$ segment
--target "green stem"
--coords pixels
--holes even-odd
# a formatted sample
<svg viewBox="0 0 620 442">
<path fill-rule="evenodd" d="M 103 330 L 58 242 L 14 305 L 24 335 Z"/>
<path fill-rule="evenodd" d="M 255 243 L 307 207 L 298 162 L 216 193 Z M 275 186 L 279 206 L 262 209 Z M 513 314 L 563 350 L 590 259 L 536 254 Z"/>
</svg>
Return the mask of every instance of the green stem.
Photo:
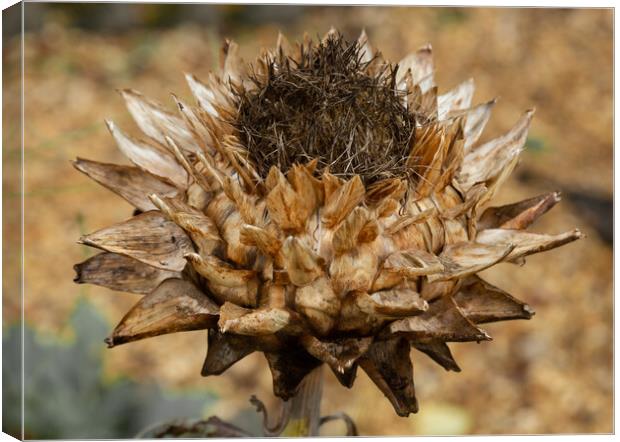
<svg viewBox="0 0 620 442">
<path fill-rule="evenodd" d="M 305 377 L 300 386 L 299 393 L 288 401 L 282 403 L 283 410 L 283 416 L 288 416 L 288 420 L 283 431 L 280 435 L 284 437 L 300 437 L 319 436 L 320 410 L 322 396 L 323 382 L 322 368 L 318 367 Z"/>
</svg>

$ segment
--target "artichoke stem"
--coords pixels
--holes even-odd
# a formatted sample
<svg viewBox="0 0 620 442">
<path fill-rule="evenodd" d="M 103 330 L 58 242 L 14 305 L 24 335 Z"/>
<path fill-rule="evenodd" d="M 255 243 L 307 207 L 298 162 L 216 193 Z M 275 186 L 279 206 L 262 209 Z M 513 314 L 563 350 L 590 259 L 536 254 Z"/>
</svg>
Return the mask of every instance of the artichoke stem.
<svg viewBox="0 0 620 442">
<path fill-rule="evenodd" d="M 320 366 L 307 375 L 301 384 L 298 392 L 294 397 L 287 401 L 282 401 L 282 416 L 288 418 L 284 428 L 280 436 L 287 437 L 306 437 L 319 435 L 320 413 L 323 385 L 323 380 L 322 367 Z"/>
</svg>

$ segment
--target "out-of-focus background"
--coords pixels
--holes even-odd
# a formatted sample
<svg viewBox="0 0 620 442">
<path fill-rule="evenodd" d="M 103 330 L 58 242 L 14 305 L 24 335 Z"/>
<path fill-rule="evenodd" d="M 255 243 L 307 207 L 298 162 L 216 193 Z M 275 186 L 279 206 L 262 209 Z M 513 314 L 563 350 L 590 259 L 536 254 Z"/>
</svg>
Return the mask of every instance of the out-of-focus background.
<svg viewBox="0 0 620 442">
<path fill-rule="evenodd" d="M 562 190 L 564 201 L 540 221 L 533 230 L 558 233 L 578 226 L 588 238 L 562 248 L 529 258 L 522 268 L 506 264 L 485 272 L 487 279 L 529 303 L 537 312 L 533 320 L 488 325 L 492 343 L 452 345 L 462 373 L 446 372 L 419 353 L 412 353 L 420 413 L 401 419 L 362 371 L 350 392 L 327 374 L 323 414 L 345 411 L 357 422 L 361 435 L 552 433 L 605 433 L 612 432 L 612 9 L 488 9 L 458 8 L 63 4 L 25 3 L 25 318 L 25 426 L 27 438 L 74 438 L 131 437 L 143 428 L 169 418 L 217 415 L 255 432 L 260 422 L 247 400 L 253 394 L 274 405 L 268 366 L 259 354 L 249 356 L 219 378 L 202 378 L 199 373 L 206 350 L 206 332 L 194 332 L 154 338 L 106 350 L 102 340 L 138 297 L 74 283 L 72 266 L 96 252 L 76 244 L 77 237 L 131 216 L 130 205 L 74 170 L 69 161 L 77 156 L 108 162 L 125 162 L 102 122 L 106 117 L 138 133 L 115 88 L 131 87 L 172 106 L 171 91 L 189 100 L 184 71 L 203 77 L 217 67 L 219 46 L 226 36 L 238 42 L 245 60 L 251 60 L 261 47 L 274 45 L 279 29 L 293 42 L 307 32 L 312 36 L 322 35 L 333 25 L 352 39 L 365 27 L 373 45 L 394 62 L 427 42 L 432 43 L 440 92 L 472 76 L 477 84 L 476 103 L 500 96 L 483 141 L 507 131 L 528 107 L 537 109 L 521 164 L 496 201 L 498 205 L 553 190 Z M 4 208 L 14 215 L 19 208 L 19 70 L 19 21 L 6 16 L 3 53 L 4 75 Z M 20 336 L 13 324 L 19 315 L 18 259 L 19 243 L 19 221 L 6 215 L 4 225 L 4 351 L 17 350 Z M 4 357 L 4 430 L 18 432 L 18 415 L 11 405 L 19 396 L 17 360 Z M 336 424 L 324 428 L 326 434 L 343 434 L 343 428 Z"/>
</svg>

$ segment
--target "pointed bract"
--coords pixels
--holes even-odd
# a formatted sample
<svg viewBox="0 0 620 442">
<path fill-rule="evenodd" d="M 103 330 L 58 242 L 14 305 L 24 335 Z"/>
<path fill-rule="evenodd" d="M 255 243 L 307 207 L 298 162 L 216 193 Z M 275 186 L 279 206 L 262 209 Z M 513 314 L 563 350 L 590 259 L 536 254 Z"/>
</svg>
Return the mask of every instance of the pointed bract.
<svg viewBox="0 0 620 442">
<path fill-rule="evenodd" d="M 252 338 L 231 334 L 224 334 L 214 329 L 210 329 L 208 339 L 208 351 L 201 372 L 202 376 L 219 375 L 241 359 L 255 351 L 255 346 L 252 342 Z"/>
<path fill-rule="evenodd" d="M 460 342 L 490 340 L 490 338 L 484 331 L 476 327 L 471 321 L 467 319 L 451 297 L 446 296 L 432 303 L 427 311 L 420 315 L 392 322 L 389 327 L 389 332 L 395 334 L 402 334 L 415 342 L 427 343 L 432 342 Z"/>
<path fill-rule="evenodd" d="M 443 95 L 439 95 L 437 99 L 438 113 L 438 120 L 444 120 L 451 112 L 458 111 L 468 108 L 470 106 L 474 91 L 474 82 L 472 78 L 470 78 L 457 86 L 457 87 Z"/>
<path fill-rule="evenodd" d="M 216 323 L 219 312 L 219 307 L 190 282 L 179 279 L 168 279 L 149 294 L 145 295 L 125 316 L 106 340 L 110 347 L 128 342 L 159 335 L 183 331 L 197 330 L 211 328 Z"/>
<path fill-rule="evenodd" d="M 284 266 L 288 273 L 291 282 L 297 286 L 302 287 L 311 283 L 324 273 L 321 263 L 321 258 L 302 244 L 297 238 L 291 236 L 286 239 L 283 245 L 281 251 L 283 258 Z"/>
<path fill-rule="evenodd" d="M 475 106 L 467 111 L 465 112 L 464 139 L 465 139 L 464 146 L 464 153 L 467 154 L 480 137 L 490 117 L 493 108 L 497 101 L 495 99 L 488 102 Z"/>
<path fill-rule="evenodd" d="M 217 112 L 212 104 L 215 100 L 215 95 L 205 84 L 201 82 L 198 78 L 191 74 L 185 74 L 186 81 L 187 81 L 190 88 L 199 105 L 206 111 L 213 116 L 217 116 Z"/>
<path fill-rule="evenodd" d="M 477 183 L 485 183 L 497 177 L 519 154 L 522 150 L 526 140 L 529 126 L 535 111 L 531 110 L 526 113 L 508 133 L 470 151 L 465 155 L 458 179 L 461 185 L 466 189 L 468 189 Z"/>
<path fill-rule="evenodd" d="M 477 243 L 460 243 L 447 245 L 439 256 L 439 260 L 442 264 L 444 268 L 442 272 L 431 274 L 428 278 L 430 282 L 464 277 L 481 271 L 507 258 L 511 253 L 515 247 L 512 243 L 508 242 L 504 244 L 492 242 L 486 244 L 480 241 Z"/>
<path fill-rule="evenodd" d="M 419 49 L 415 52 L 408 55 L 398 63 L 397 82 L 399 85 L 403 81 L 406 73 L 410 70 L 413 77 L 413 86 L 418 85 L 423 93 L 434 87 L 434 76 L 433 78 L 434 69 L 431 44 L 427 44 Z"/>
<path fill-rule="evenodd" d="M 328 228 L 334 227 L 347 217 L 352 210 L 363 200 L 365 191 L 364 186 L 360 178 L 357 175 L 345 183 L 330 195 L 325 201 L 325 206 L 323 209 L 322 220 Z"/>
<path fill-rule="evenodd" d="M 176 186 L 183 189 L 187 188 L 188 175 L 181 165 L 178 163 L 172 154 L 145 142 L 131 138 L 125 134 L 111 121 L 105 122 L 116 141 L 119 148 L 124 155 L 138 167 L 159 177 L 167 179 Z"/>
<path fill-rule="evenodd" d="M 226 301 L 221 307 L 218 325 L 222 333 L 233 333 L 239 335 L 251 336 L 272 335 L 290 326 L 294 319 L 292 312 L 281 308 L 265 308 L 254 310 L 244 309 Z"/>
<path fill-rule="evenodd" d="M 474 275 L 466 279 L 463 283 L 458 292 L 454 295 L 454 299 L 462 312 L 468 319 L 477 324 L 515 319 L 530 319 L 534 313 L 532 309 L 526 304 L 514 298 L 507 293 Z"/>
<path fill-rule="evenodd" d="M 215 225 L 211 219 L 206 216 L 200 211 L 190 206 L 177 198 L 161 198 L 157 195 L 153 194 L 150 198 L 154 205 L 166 215 L 170 219 L 186 231 L 198 247 L 199 251 L 204 254 L 211 254 L 217 249 L 222 247 L 222 241 Z"/>
<path fill-rule="evenodd" d="M 205 256 L 204 258 L 194 252 L 183 255 L 193 266 L 198 273 L 207 279 L 207 285 L 215 298 L 222 302 L 228 301 L 243 306 L 251 307 L 257 305 L 258 281 L 255 271 L 236 269 L 224 262 L 213 256 Z"/>
<path fill-rule="evenodd" d="M 181 273 L 159 269 L 122 255 L 107 252 L 103 252 L 92 257 L 81 263 L 74 265 L 76 276 L 74 281 L 81 284 L 86 283 L 98 285 L 114 290 L 142 294 L 150 293 L 164 280 L 172 278 L 181 278 Z"/>
<path fill-rule="evenodd" d="M 454 359 L 447 344 L 443 342 L 431 342 L 427 343 L 413 343 L 412 345 L 418 350 L 426 354 L 433 360 L 448 371 L 460 372 L 461 370 Z"/>
<path fill-rule="evenodd" d="M 346 370 L 351 369 L 356 361 L 365 353 L 367 352 L 372 342 L 372 337 L 360 338 L 347 338 L 325 341 L 320 340 L 310 335 L 306 335 L 301 338 L 301 343 L 309 354 L 326 363 L 336 372 L 344 374 Z"/>
<path fill-rule="evenodd" d="M 371 46 L 367 35 L 364 29 L 363 29 L 358 39 L 358 45 L 362 48 L 360 52 L 361 58 L 361 63 L 368 63 L 373 59 L 374 55 L 374 51 Z"/>
<path fill-rule="evenodd" d="M 506 258 L 508 260 L 513 260 L 524 257 L 528 255 L 550 250 L 581 238 L 584 235 L 577 229 L 557 235 L 536 234 L 517 230 L 497 229 L 488 229 L 480 232 L 477 237 L 477 241 L 481 244 L 510 244 L 514 248 Z"/>
<path fill-rule="evenodd" d="M 498 207 L 491 207 L 485 210 L 478 221 L 478 229 L 482 230 L 496 228 L 522 230 L 528 227 L 560 201 L 560 196 L 558 192 L 549 193 L 511 204 Z"/>
<path fill-rule="evenodd" d="M 122 197 L 139 210 L 145 212 L 156 208 L 149 199 L 148 195 L 155 193 L 164 196 L 173 197 L 179 194 L 179 189 L 136 167 L 103 163 L 79 158 L 73 162 L 74 167 L 99 183 Z"/>
<path fill-rule="evenodd" d="M 145 97 L 140 93 L 131 89 L 123 89 L 120 92 L 133 119 L 143 132 L 150 137 L 165 145 L 165 137 L 168 136 L 174 139 L 185 149 L 191 151 L 195 151 L 197 147 L 192 135 L 180 118 L 165 109 L 158 103 Z"/>
<path fill-rule="evenodd" d="M 302 348 L 297 348 L 288 352 L 278 353 L 265 352 L 265 356 L 268 362 L 273 378 L 273 386 L 274 394 L 282 399 L 287 400 L 294 396 L 297 392 L 301 382 L 312 370 L 321 365 L 321 361 L 311 356 Z"/>
<path fill-rule="evenodd" d="M 409 343 L 404 339 L 396 337 L 385 341 L 377 341 L 372 344 L 364 356 L 359 360 L 359 364 L 377 386 L 389 400 L 399 416 L 405 417 L 418 411 L 418 404 L 415 395 L 413 376 L 413 367 L 409 356 L 410 348 Z"/>
<path fill-rule="evenodd" d="M 358 363 L 354 363 L 351 367 L 345 369 L 341 372 L 334 369 L 330 367 L 331 370 L 342 386 L 348 388 L 352 388 L 357 374 Z"/>
<path fill-rule="evenodd" d="M 419 294 L 412 290 L 404 289 L 395 289 L 375 292 L 370 297 L 374 305 L 375 314 L 382 314 L 393 318 L 414 315 L 428 310 L 428 304 L 425 300 L 421 298 Z"/>
<path fill-rule="evenodd" d="M 166 270 L 177 271 L 182 271 L 186 263 L 184 255 L 193 251 L 193 247 L 189 238 L 181 228 L 169 220 L 159 211 L 150 211 L 138 215 L 128 220 L 100 230 L 79 239 L 80 243 L 99 248 L 111 252 L 127 256 L 154 267 Z"/>
</svg>

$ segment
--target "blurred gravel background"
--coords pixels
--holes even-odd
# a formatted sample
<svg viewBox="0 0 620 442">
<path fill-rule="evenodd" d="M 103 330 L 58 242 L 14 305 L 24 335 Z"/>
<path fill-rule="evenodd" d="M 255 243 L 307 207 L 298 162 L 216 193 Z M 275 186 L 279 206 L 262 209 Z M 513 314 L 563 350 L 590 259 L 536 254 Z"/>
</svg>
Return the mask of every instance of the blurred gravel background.
<svg viewBox="0 0 620 442">
<path fill-rule="evenodd" d="M 183 72 L 203 77 L 215 67 L 222 38 L 237 40 L 244 58 L 251 60 L 261 46 L 273 46 L 279 29 L 293 41 L 307 31 L 311 36 L 323 35 L 332 24 L 352 39 L 365 27 L 373 45 L 394 62 L 428 41 L 434 46 L 437 82 L 442 92 L 471 76 L 476 82 L 475 102 L 501 97 L 482 141 L 506 132 L 526 108 L 537 107 L 526 150 L 516 172 L 495 201 L 498 205 L 553 190 L 562 190 L 564 201 L 537 224 L 533 230 L 558 233 L 578 226 L 589 237 L 563 248 L 530 258 L 522 268 L 506 264 L 485 272 L 486 279 L 529 303 L 537 312 L 533 320 L 487 326 L 494 342 L 452 345 L 463 373 L 448 373 L 419 353 L 413 353 L 420 413 L 401 419 L 361 371 L 351 392 L 343 388 L 327 373 L 323 414 L 344 410 L 354 418 L 362 435 L 551 433 L 612 433 L 612 324 L 612 155 L 612 10 L 345 7 L 70 4 L 26 3 L 25 72 L 25 295 L 26 323 L 37 335 L 26 350 L 32 361 L 45 341 L 72 343 L 78 330 L 70 320 L 80 300 L 94 305 L 111 328 L 136 300 L 136 296 L 73 283 L 72 266 L 95 252 L 74 244 L 79 236 L 131 216 L 131 206 L 74 170 L 68 162 L 78 156 L 109 162 L 125 162 L 102 122 L 109 117 L 125 128 L 137 130 L 115 89 L 131 87 L 174 107 L 169 92 L 190 98 Z M 196 408 L 195 416 L 215 414 L 250 429 L 259 424 L 247 401 L 252 393 L 270 404 L 274 402 L 267 364 L 258 354 L 248 357 L 219 378 L 201 378 L 199 372 L 206 349 L 206 332 L 193 332 L 166 336 L 108 350 L 102 345 L 93 349 L 102 355 L 104 385 L 122 377 L 138 384 L 154 383 L 166 391 L 215 398 Z M 10 69 L 4 75 L 4 208 L 14 214 L 18 210 L 19 110 L 11 94 L 19 90 L 18 70 Z M 4 265 L 4 327 L 18 316 L 18 261 L 10 260 Z M 48 420 L 55 407 L 26 407 L 26 433 L 32 437 L 75 437 L 75 428 L 59 428 L 54 435 L 40 433 L 36 422 Z M 19 250 L 19 223 L 7 216 L 4 225 L 4 257 Z M 71 398 L 59 383 L 40 392 L 39 400 L 62 405 Z M 17 33 L 3 48 L 4 64 L 18 62 L 18 27 L 8 28 L 4 31 Z M 95 437 L 87 423 L 81 421 L 79 437 Z M 112 437 L 132 437 L 131 427 L 121 426 Z M 325 427 L 325 434 L 342 434 L 344 430 L 338 423 Z M 95 410 L 82 418 L 97 421 Z M 78 352 L 73 364 L 82 363 Z"/>
</svg>

